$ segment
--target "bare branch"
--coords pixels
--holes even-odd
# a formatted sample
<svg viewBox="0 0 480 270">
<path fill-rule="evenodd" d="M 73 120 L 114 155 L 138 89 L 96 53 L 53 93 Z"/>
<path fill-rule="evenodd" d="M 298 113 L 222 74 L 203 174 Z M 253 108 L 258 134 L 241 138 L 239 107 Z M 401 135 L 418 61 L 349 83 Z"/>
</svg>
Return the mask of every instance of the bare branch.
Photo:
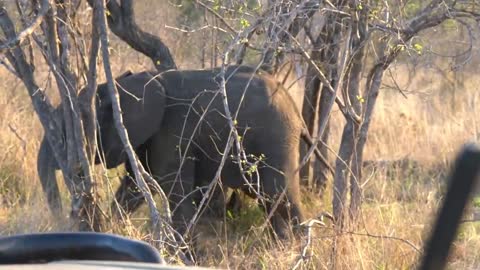
<svg viewBox="0 0 480 270">
<path fill-rule="evenodd" d="M 2 44 L 0 44 L 0 53 L 4 53 L 7 50 L 11 49 L 16 46 L 20 44 L 24 39 L 31 35 L 36 28 L 40 25 L 43 19 L 49 8 L 49 0 L 42 0 L 40 4 L 40 9 L 37 15 L 34 20 L 30 24 L 30 25 L 23 30 L 18 34 L 13 37 L 9 37 L 9 40 Z M 4 3 L 0 1 L 0 12 L 7 12 L 4 8 Z"/>
<path fill-rule="evenodd" d="M 37 113 L 42 124 L 45 128 L 47 137 L 52 146 L 54 154 L 59 162 L 59 166 L 64 170 L 67 171 L 67 165 L 64 159 L 59 157 L 67 156 L 64 148 L 62 134 L 58 131 L 62 130 L 61 124 L 57 122 L 51 114 L 54 109 L 48 98 L 36 83 L 32 72 L 32 68 L 27 62 L 23 51 L 18 46 L 11 48 L 11 52 L 7 53 L 7 57 L 16 70 L 16 72 L 22 79 L 30 95 L 34 108 Z M 4 6 L 0 6 L 0 26 L 7 38 L 12 40 L 16 38 L 15 28 Z"/>
<path fill-rule="evenodd" d="M 235 34 L 239 33 L 225 20 L 223 16 L 219 14 L 214 10 L 199 0 L 195 0 L 195 2 L 201 6 L 216 17 L 218 19 L 226 26 L 228 30 L 234 34 Z"/>
<path fill-rule="evenodd" d="M 105 4 L 104 0 L 96 0 L 94 7 L 98 17 L 97 23 L 99 28 L 99 32 L 105 73 L 107 78 L 107 84 L 112 105 L 114 119 L 118 134 L 126 149 L 129 161 L 135 175 L 136 184 L 139 187 L 149 206 L 153 232 L 157 237 L 161 237 L 159 230 L 162 228 L 161 223 L 165 221 L 161 219 L 161 217 L 158 211 L 149 186 L 143 177 L 143 175 L 147 175 L 142 165 L 139 161 L 129 141 L 128 134 L 124 126 L 120 105 L 118 93 L 115 85 L 114 80 L 109 62 L 108 41 L 105 13 Z M 156 182 L 153 178 L 149 177 L 147 179 L 155 186 Z M 168 200 L 165 200 L 161 203 L 168 208 Z M 167 222 L 171 219 L 170 216 L 165 216 Z M 170 215 L 170 211 L 168 211 L 163 215 Z"/>
<path fill-rule="evenodd" d="M 313 66 L 314 68 L 320 81 L 324 84 L 327 90 L 333 95 L 334 95 L 334 100 L 337 105 L 342 113 L 347 117 L 348 117 L 348 113 L 345 105 L 343 101 L 339 99 L 336 93 L 336 89 L 333 88 L 331 84 L 328 80 L 325 75 L 319 67 L 314 62 L 307 51 L 303 48 L 298 40 L 292 37 L 292 41 L 298 46 L 302 55 L 307 62 L 309 64 Z M 356 119 L 359 117 L 355 118 Z"/>
<path fill-rule="evenodd" d="M 121 6 L 115 1 L 107 1 L 108 14 L 107 18 L 109 26 L 112 32 L 134 49 L 140 52 L 150 58 L 157 70 L 162 71 L 170 69 L 176 69 L 177 67 L 169 49 L 159 37 L 143 31 L 135 22 L 135 16 L 133 8 L 133 2 L 130 0 L 121 0 Z M 88 2 L 92 7 L 93 3 L 92 0 L 88 0 Z"/>
<path fill-rule="evenodd" d="M 269 15 L 276 20 L 271 22 L 269 33 L 269 40 L 276 41 L 273 45 L 266 49 L 263 68 L 272 71 L 277 70 L 279 63 L 274 64 L 276 58 L 279 62 L 283 62 L 283 53 L 281 50 L 275 57 L 275 53 L 280 45 L 287 43 L 289 39 L 296 37 L 303 28 L 307 21 L 316 13 L 320 6 L 320 1 L 316 0 L 311 0 L 302 2 L 290 10 L 289 6 L 294 3 L 289 2 L 287 3 L 281 2 L 278 7 L 272 8 L 273 14 Z M 281 18 L 285 16 L 289 18 L 282 20 Z M 276 14 L 277 10 L 279 10 L 278 14 Z"/>
</svg>

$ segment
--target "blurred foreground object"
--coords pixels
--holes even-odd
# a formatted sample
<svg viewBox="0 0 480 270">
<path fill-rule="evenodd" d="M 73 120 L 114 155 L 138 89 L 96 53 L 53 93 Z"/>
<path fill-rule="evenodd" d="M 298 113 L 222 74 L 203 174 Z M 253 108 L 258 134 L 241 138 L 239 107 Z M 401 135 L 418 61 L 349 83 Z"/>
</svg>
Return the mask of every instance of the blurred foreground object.
<svg viewBox="0 0 480 270">
<path fill-rule="evenodd" d="M 446 264 L 451 245 L 455 238 L 458 227 L 466 205 L 470 198 L 477 180 L 480 169 L 480 150 L 475 144 L 468 144 L 461 151 L 456 160 L 448 181 L 448 189 L 441 209 L 436 220 L 435 226 L 425 248 L 425 253 L 422 259 L 422 263 L 419 269 L 424 270 L 437 270 L 444 269 Z"/>
<path fill-rule="evenodd" d="M 64 269 L 107 269 L 111 270 L 120 269 L 149 269 L 153 270 L 158 269 L 201 269 L 197 268 L 166 266 L 165 262 L 156 249 L 144 242 L 130 239 L 111 234 L 78 232 L 74 233 L 46 233 L 18 235 L 0 238 L 0 269 L 45 269 L 49 270 Z"/>
</svg>

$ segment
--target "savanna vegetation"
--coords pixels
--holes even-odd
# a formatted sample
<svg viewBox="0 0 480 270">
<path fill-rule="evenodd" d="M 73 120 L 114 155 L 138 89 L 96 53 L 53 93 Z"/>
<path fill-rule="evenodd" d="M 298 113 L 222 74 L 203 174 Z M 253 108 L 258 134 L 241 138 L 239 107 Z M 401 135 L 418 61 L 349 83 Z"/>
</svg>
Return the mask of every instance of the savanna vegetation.
<svg viewBox="0 0 480 270">
<path fill-rule="evenodd" d="M 15 42 L 5 29 L 5 20 L 1 20 L 0 45 L 0 220 L 0 236 L 29 232 L 66 231 L 79 229 L 67 206 L 60 220 L 51 215 L 37 176 L 37 153 L 49 116 L 41 112 L 34 98 L 16 61 L 20 55 L 13 48 L 21 48 L 25 58 L 35 68 L 31 73 L 42 93 L 54 106 L 66 99 L 69 90 L 73 97 L 84 86 L 91 87 L 95 80 L 100 83 L 111 79 L 103 67 L 108 62 L 114 77 L 128 70 L 139 71 L 167 68 L 188 69 L 222 68 L 230 64 L 247 64 L 275 75 L 291 94 L 320 152 L 327 156 L 332 172 L 313 155 L 302 170 L 302 200 L 308 220 L 300 237 L 284 241 L 275 238 L 265 229 L 265 213 L 249 198 L 241 196 L 241 205 L 227 211 L 224 217 L 196 230 L 197 245 L 194 250 L 197 265 L 238 269 L 410 269 L 417 265 L 445 190 L 446 179 L 453 157 L 464 143 L 479 140 L 479 74 L 480 2 L 476 1 L 247 1 L 133 0 L 134 19 L 140 29 L 161 38 L 175 61 L 170 63 L 162 54 L 156 58 L 128 42 L 128 33 L 114 28 L 117 14 L 111 5 L 99 8 L 101 1 L 0 1 L 1 18 L 7 11 L 17 33 L 27 28 L 41 11 L 42 2 L 47 2 L 56 13 L 45 13 L 45 22 Z M 65 153 L 73 163 L 65 167 L 80 167 L 93 183 L 90 191 L 95 208 L 102 212 L 102 230 L 154 243 L 172 263 L 182 263 L 182 257 L 158 243 L 152 222 L 152 202 L 120 222 L 110 218 L 109 208 L 124 167 L 106 171 L 100 166 L 85 166 L 73 166 L 91 153 L 89 146 L 80 143 Z M 474 197 L 465 215 L 449 260 L 449 269 L 476 269 L 480 266 L 479 197 Z M 41 42 L 48 38 L 48 17 L 60 20 L 62 15 L 67 19 L 67 34 L 57 41 L 60 53 L 70 43 L 69 65 L 58 59 L 60 69 L 74 79 L 76 88 L 63 91 L 57 75 L 48 54 L 53 46 Z M 102 50 L 106 43 L 94 34 L 99 19 L 103 16 L 109 40 L 108 53 Z M 85 131 L 86 140 L 58 131 L 51 134 L 75 142 L 92 142 Z M 61 182 L 62 200 L 68 205 L 72 194 Z M 112 1 L 124 8 L 133 1 Z M 63 174 L 73 178 L 73 170 L 62 169 Z M 154 196 L 156 205 L 162 206 L 164 199 Z M 165 213 L 158 206 L 157 218 L 162 219 Z M 99 55 L 98 59 L 90 55 L 96 46 Z M 301 150 L 304 157 L 310 148 L 303 145 Z M 69 121 L 76 124 L 74 112 Z"/>
</svg>

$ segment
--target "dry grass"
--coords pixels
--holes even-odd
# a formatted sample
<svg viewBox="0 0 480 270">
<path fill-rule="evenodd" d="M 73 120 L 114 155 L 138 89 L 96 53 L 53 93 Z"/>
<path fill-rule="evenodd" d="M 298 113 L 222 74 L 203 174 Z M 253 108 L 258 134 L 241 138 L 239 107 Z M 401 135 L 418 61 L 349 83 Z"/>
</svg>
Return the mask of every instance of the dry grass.
<svg viewBox="0 0 480 270">
<path fill-rule="evenodd" d="M 307 264 L 302 264 L 303 268 L 330 268 L 333 262 L 332 249 L 335 243 L 339 255 L 334 262 L 338 269 L 408 269 L 417 262 L 420 254 L 412 246 L 398 239 L 408 240 L 417 248 L 421 247 L 440 203 L 443 180 L 450 160 L 462 143 L 477 136 L 475 115 L 479 110 L 471 104 L 473 91 L 463 91 L 457 96 L 454 113 L 448 100 L 435 94 L 435 88 L 429 96 L 411 95 L 406 99 L 390 90 L 385 90 L 379 101 L 365 154 L 368 160 L 385 161 L 385 165 L 375 171 L 367 169 L 365 174 L 369 180 L 365 190 L 361 225 L 353 232 L 347 232 L 337 239 L 329 228 L 315 228 L 312 246 L 309 250 L 312 256 Z M 0 92 L 0 147 L 5 150 L 0 154 L 0 235 L 28 232 L 70 230 L 69 223 L 51 220 L 36 177 L 36 154 L 41 128 L 22 87 L 12 88 L 19 83 L 2 69 L 4 91 Z M 289 269 L 296 263 L 305 239 L 287 243 L 274 243 L 269 236 L 250 225 L 262 222 L 258 209 L 251 208 L 241 215 L 229 218 L 206 229 L 200 237 L 202 243 L 198 250 L 201 265 L 206 265 L 245 269 Z M 451 269 L 474 269 L 480 262 L 477 250 L 480 244 L 477 231 L 480 227 L 475 222 L 462 225 L 450 262 Z M 145 236 L 145 221 L 139 213 L 129 226 L 112 224 L 112 231 L 140 239 Z M 331 197 L 328 193 L 322 201 L 305 191 L 304 204 L 308 205 L 309 215 L 313 217 L 323 210 L 329 210 Z M 341 118 L 335 114 L 332 144 L 336 145 L 342 126 Z M 103 181 L 104 198 L 110 199 L 117 180 Z M 429 75 L 428 70 L 417 74 L 415 81 L 423 82 Z M 466 82 L 466 89 L 473 89 L 479 78 L 473 77 Z M 397 167 L 390 160 L 408 160 Z"/>
<path fill-rule="evenodd" d="M 454 154 L 464 142 L 476 139 L 479 133 L 476 116 L 480 111 L 475 105 L 475 91 L 480 82 L 480 76 L 466 76 L 463 89 L 458 89 L 454 102 L 448 94 L 441 94 L 444 87 L 443 80 L 431 70 L 421 69 L 408 85 L 409 94 L 407 99 L 394 90 L 384 89 L 379 99 L 365 153 L 365 160 L 384 161 L 386 165 L 374 171 L 367 168 L 365 174 L 368 181 L 365 187 L 364 203 L 359 227 L 353 232 L 346 232 L 337 238 L 330 228 L 318 228 L 314 230 L 313 241 L 309 249 L 310 259 L 300 266 L 305 269 L 330 269 L 334 262 L 337 269 L 410 269 L 418 260 L 420 253 L 402 239 L 421 249 L 441 200 L 445 173 Z M 70 226 L 67 221 L 56 221 L 51 218 L 41 191 L 36 172 L 36 154 L 42 130 L 23 86 L 2 68 L 0 70 L 0 150 L 0 235 L 28 232 L 69 230 Z M 209 227 L 201 234 L 199 251 L 200 265 L 226 267 L 234 269 L 289 269 L 296 263 L 306 237 L 292 242 L 278 243 L 271 241 L 268 235 L 251 226 L 262 222 L 258 208 L 248 208 L 240 216 L 230 217 Z M 480 263 L 480 254 L 476 251 L 480 248 L 479 223 L 465 223 L 461 228 L 449 265 L 450 269 L 476 269 Z M 118 73 L 126 69 L 140 70 L 150 66 L 147 60 L 119 45 L 113 45 L 117 52 L 115 69 Z M 140 239 L 145 238 L 145 215 L 141 212 L 130 219 L 131 225 L 111 224 L 112 231 Z M 303 201 L 308 207 L 308 215 L 313 218 L 322 211 L 330 211 L 331 195 L 328 191 L 322 200 L 305 190 Z M 332 141 L 333 148 L 338 150 L 338 142 L 344 122 L 336 111 L 333 116 Z M 183 43 L 187 38 L 164 34 L 161 27 L 154 28 L 151 21 L 146 20 L 145 27 L 166 37 L 167 44 Z M 400 86 L 407 86 L 406 67 L 400 65 L 391 70 Z M 109 200 L 118 180 L 103 180 L 104 200 Z M 179 59 L 182 66 L 196 66 L 193 62 L 186 59 Z M 174 14 L 164 13 L 167 23 L 173 24 Z M 410 161 L 398 167 L 389 162 L 396 160 Z M 335 245 L 338 254 L 337 258 L 332 258 L 332 249 Z M 176 55 L 181 46 L 172 46 Z M 386 78 L 384 83 L 392 85 L 391 80 Z"/>
</svg>

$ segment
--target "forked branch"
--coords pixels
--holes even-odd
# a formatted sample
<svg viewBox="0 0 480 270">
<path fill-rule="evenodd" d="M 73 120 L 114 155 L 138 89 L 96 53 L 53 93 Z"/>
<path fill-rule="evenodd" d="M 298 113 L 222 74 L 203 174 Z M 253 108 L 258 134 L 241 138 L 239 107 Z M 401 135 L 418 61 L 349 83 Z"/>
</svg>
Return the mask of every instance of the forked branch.
<svg viewBox="0 0 480 270">
<path fill-rule="evenodd" d="M 162 193 L 154 179 L 148 175 L 140 162 L 139 162 L 135 152 L 129 141 L 128 134 L 123 123 L 123 119 L 120 104 L 118 93 L 115 85 L 109 60 L 107 29 L 105 15 L 105 4 L 104 0 L 96 0 L 94 4 L 95 13 L 97 17 L 96 24 L 98 28 L 101 45 L 101 49 L 105 73 L 107 80 L 107 84 L 110 98 L 112 102 L 113 115 L 118 134 L 125 148 L 127 155 L 135 176 L 136 183 L 141 191 L 149 206 L 153 232 L 157 238 L 164 238 L 164 232 L 160 232 L 161 227 L 162 229 L 168 228 L 170 226 L 162 226 L 162 222 L 169 222 L 171 218 L 168 206 L 168 201 L 164 195 L 162 203 L 164 207 L 163 218 L 161 217 L 154 200 L 149 186 L 147 181 L 155 187 Z M 171 238 L 172 233 L 166 236 L 167 238 Z"/>
<path fill-rule="evenodd" d="M 135 22 L 135 16 L 133 8 L 133 2 L 130 0 L 121 0 L 119 4 L 117 0 L 111 0 L 107 2 L 106 8 L 109 10 L 106 11 L 108 24 L 112 32 L 134 49 L 150 58 L 158 71 L 164 71 L 170 69 L 177 69 L 174 59 L 169 49 L 159 37 L 143 31 Z M 93 0 L 88 0 L 88 3 L 93 7 Z"/>
</svg>

